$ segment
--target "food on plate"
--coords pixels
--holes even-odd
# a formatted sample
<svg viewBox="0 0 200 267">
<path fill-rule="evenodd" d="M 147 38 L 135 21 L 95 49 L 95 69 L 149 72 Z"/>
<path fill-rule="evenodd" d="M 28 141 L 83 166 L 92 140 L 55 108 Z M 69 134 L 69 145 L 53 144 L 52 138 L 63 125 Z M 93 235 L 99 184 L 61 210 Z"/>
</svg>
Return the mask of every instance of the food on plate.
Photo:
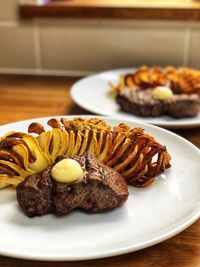
<svg viewBox="0 0 200 267">
<path fill-rule="evenodd" d="M 169 87 L 159 86 L 155 88 L 152 92 L 153 97 L 154 99 L 163 100 L 168 100 L 172 98 L 173 97 L 173 93 L 171 89 Z"/>
<path fill-rule="evenodd" d="M 68 183 L 77 181 L 78 179 L 84 175 L 83 169 L 80 164 L 76 160 L 69 158 L 59 161 L 57 164 L 56 163 L 53 167 L 51 171 L 51 176 L 58 182 Z"/>
<path fill-rule="evenodd" d="M 11 132 L 4 135 L 0 141 L 0 188 L 10 185 L 16 186 L 19 182 L 23 181 L 25 177 L 41 171 L 49 166 L 53 165 L 58 156 L 73 157 L 78 155 L 82 155 L 86 152 L 93 153 L 99 161 L 119 172 L 126 180 L 128 184 L 139 187 L 143 187 L 149 185 L 154 179 L 158 175 L 166 169 L 170 167 L 170 156 L 165 146 L 159 143 L 151 136 L 146 133 L 140 128 L 131 129 L 127 124 L 122 123 L 114 127 L 102 120 L 97 118 L 77 118 L 71 119 L 62 118 L 60 122 L 56 119 L 50 119 L 47 124 L 54 129 L 45 131 L 44 126 L 38 123 L 32 123 L 28 130 L 29 134 L 20 132 Z"/>
<path fill-rule="evenodd" d="M 187 117 L 192 117 L 198 114 L 200 109 L 199 110 L 200 104 L 200 99 L 198 95 L 194 94 L 190 95 L 182 94 L 174 94 L 168 99 L 160 99 L 154 96 L 154 90 L 150 89 L 144 90 L 133 90 L 126 88 L 120 92 L 116 99 L 117 102 L 120 106 L 122 110 L 133 114 L 138 116 L 149 117 L 158 117 L 166 114 L 176 118 Z"/>
<path fill-rule="evenodd" d="M 200 111 L 200 71 L 189 68 L 176 68 L 170 67 L 163 68 L 157 67 L 148 67 L 144 66 L 137 69 L 135 72 L 120 76 L 119 83 L 115 86 L 111 84 L 111 88 L 116 97 L 116 100 L 122 110 L 138 116 L 148 116 L 157 117 L 166 114 L 176 118 L 196 116 Z"/>
<path fill-rule="evenodd" d="M 63 215 L 77 208 L 85 210 L 91 213 L 101 212 L 122 206 L 128 198 L 128 191 L 126 183 L 122 176 L 115 170 L 103 164 L 92 154 L 87 152 L 82 155 L 76 156 L 72 158 L 65 158 L 61 155 L 57 160 L 57 161 L 53 167 L 50 166 L 40 172 L 31 175 L 25 178 L 26 179 L 17 186 L 17 199 L 20 206 L 25 214 L 30 217 L 39 216 L 49 213 L 54 213 L 58 215 Z M 62 170 L 66 168 L 66 172 L 69 174 L 74 172 L 74 168 L 81 165 L 82 175 L 80 172 L 77 180 L 62 180 L 62 181 L 55 179 L 52 175 L 53 170 L 56 166 L 67 160 L 75 161 L 72 164 L 64 164 Z M 76 161 L 77 165 L 74 164 Z"/>
</svg>

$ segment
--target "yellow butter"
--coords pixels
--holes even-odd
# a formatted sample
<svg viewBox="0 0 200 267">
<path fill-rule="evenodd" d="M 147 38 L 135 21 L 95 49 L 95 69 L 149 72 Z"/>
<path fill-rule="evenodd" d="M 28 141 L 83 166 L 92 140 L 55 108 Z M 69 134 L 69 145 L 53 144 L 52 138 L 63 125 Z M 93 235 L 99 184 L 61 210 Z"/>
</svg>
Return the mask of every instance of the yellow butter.
<svg viewBox="0 0 200 267">
<path fill-rule="evenodd" d="M 57 182 L 66 183 L 70 183 L 74 182 L 82 177 L 84 173 L 82 168 L 79 163 L 75 160 L 71 159 L 67 158 L 69 159 L 64 159 L 59 162 L 56 164 L 54 166 L 51 171 L 51 175 Z"/>
<path fill-rule="evenodd" d="M 163 86 L 159 86 L 157 87 L 153 90 L 152 94 L 155 99 L 162 100 L 167 100 L 172 98 L 173 94 L 172 90 L 170 88 Z"/>
</svg>

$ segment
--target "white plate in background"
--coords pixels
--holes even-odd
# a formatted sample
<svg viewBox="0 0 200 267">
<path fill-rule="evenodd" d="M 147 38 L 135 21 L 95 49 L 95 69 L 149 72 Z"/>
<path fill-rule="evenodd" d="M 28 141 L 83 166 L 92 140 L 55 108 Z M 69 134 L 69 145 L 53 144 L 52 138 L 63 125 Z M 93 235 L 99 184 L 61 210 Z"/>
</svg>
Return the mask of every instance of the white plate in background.
<svg viewBox="0 0 200 267">
<path fill-rule="evenodd" d="M 110 116 L 123 119 L 129 119 L 134 120 L 137 122 L 142 122 L 152 124 L 169 128 L 187 128 L 196 127 L 200 126 L 200 112 L 196 117 L 190 118 L 182 118 L 178 119 L 168 116 L 163 116 L 155 118 L 149 117 L 141 117 L 137 116 L 121 111 L 118 105 L 113 98 L 108 95 L 109 87 L 108 83 L 110 82 L 114 84 L 118 84 L 119 75 L 129 73 L 134 71 L 134 69 L 127 68 L 125 69 L 111 70 L 89 76 L 78 81 L 72 86 L 71 91 L 71 95 L 74 101 L 80 106 L 91 112 L 102 115 Z"/>
<path fill-rule="evenodd" d="M 47 215 L 31 219 L 25 216 L 18 206 L 16 199 L 16 193 L 14 189 L 4 189 L 0 191 L 0 227 L 1 231 L 0 246 L 0 254 L 15 257 L 29 259 L 54 261 L 67 260 L 83 260 L 114 256 L 138 250 L 153 245 L 169 238 L 177 234 L 182 231 L 194 222 L 200 217 L 200 181 L 199 177 L 200 171 L 200 150 L 184 139 L 166 130 L 154 126 L 143 124 L 136 124 L 132 122 L 128 122 L 131 127 L 139 126 L 145 129 L 147 133 L 151 134 L 161 143 L 167 146 L 167 148 L 172 157 L 172 167 L 159 176 L 152 185 L 144 189 L 140 189 L 129 186 L 129 197 L 125 205 L 112 211 L 99 214 L 89 214 L 76 210 L 67 215 L 60 217 L 53 215 Z M 19 131 L 26 131 L 29 124 L 34 121 L 46 124 L 49 118 L 43 118 L 34 120 L 24 121 L 6 125 L 0 127 L 0 136 L 12 130 Z M 121 119 L 103 118 L 110 124 L 115 125 L 125 121 Z"/>
</svg>

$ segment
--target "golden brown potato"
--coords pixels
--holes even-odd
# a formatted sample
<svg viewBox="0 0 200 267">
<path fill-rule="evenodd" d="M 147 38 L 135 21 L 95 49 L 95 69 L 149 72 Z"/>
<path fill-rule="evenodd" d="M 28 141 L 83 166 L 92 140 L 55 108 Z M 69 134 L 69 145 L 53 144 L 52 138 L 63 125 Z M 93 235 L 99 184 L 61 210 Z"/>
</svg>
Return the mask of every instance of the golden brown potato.
<svg viewBox="0 0 200 267">
<path fill-rule="evenodd" d="M 38 134 L 35 136 L 18 132 L 11 132 L 2 137 L 0 141 L 0 188 L 10 185 L 16 186 L 21 181 L 28 175 L 40 171 L 48 166 L 53 164 L 58 156 L 62 155 L 67 157 L 71 157 L 82 154 L 87 151 L 95 154 L 98 159 L 103 163 L 117 170 L 126 179 L 127 183 L 139 187 L 146 186 L 151 183 L 156 176 L 170 166 L 170 156 L 167 151 L 165 146 L 161 145 L 152 137 L 147 134 L 140 128 L 131 129 L 128 125 L 122 123 L 114 127 L 112 127 L 104 121 L 96 118 L 88 119 L 76 118 L 71 120 L 62 117 L 61 122 L 55 119 L 51 119 L 48 123 L 52 128 L 52 130 L 45 131 L 43 126 L 38 123 L 34 123 L 29 126 L 29 132 Z"/>
<path fill-rule="evenodd" d="M 163 68 L 157 66 L 149 67 L 143 66 L 138 68 L 135 72 L 131 73 L 127 73 L 126 75 L 121 75 L 119 78 L 119 83 L 115 86 L 110 83 L 111 90 L 112 88 L 113 95 L 117 95 L 117 91 L 122 90 L 127 87 L 132 89 L 136 89 L 143 90 L 150 88 L 154 88 L 158 86 L 168 86 L 176 93 L 194 94 L 195 93 L 200 95 L 200 71 L 190 68 L 182 67 L 177 69 L 171 66 Z"/>
</svg>

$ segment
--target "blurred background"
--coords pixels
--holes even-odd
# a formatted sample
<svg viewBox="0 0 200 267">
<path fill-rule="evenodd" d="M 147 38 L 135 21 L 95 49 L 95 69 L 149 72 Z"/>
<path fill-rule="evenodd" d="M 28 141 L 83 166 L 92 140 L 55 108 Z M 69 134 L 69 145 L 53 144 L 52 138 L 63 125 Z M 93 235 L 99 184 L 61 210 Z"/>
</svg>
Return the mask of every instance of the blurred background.
<svg viewBox="0 0 200 267">
<path fill-rule="evenodd" d="M 162 0 L 106 1 L 94 0 L 34 1 L 0 0 L 0 73 L 60 75 L 80 76 L 103 70 L 145 64 L 176 65 L 185 65 L 200 68 L 200 55 L 199 51 L 200 35 L 200 18 L 199 3 L 193 3 L 183 0 L 176 0 L 172 1 Z M 98 12 L 97 6 L 101 7 Z"/>
</svg>

